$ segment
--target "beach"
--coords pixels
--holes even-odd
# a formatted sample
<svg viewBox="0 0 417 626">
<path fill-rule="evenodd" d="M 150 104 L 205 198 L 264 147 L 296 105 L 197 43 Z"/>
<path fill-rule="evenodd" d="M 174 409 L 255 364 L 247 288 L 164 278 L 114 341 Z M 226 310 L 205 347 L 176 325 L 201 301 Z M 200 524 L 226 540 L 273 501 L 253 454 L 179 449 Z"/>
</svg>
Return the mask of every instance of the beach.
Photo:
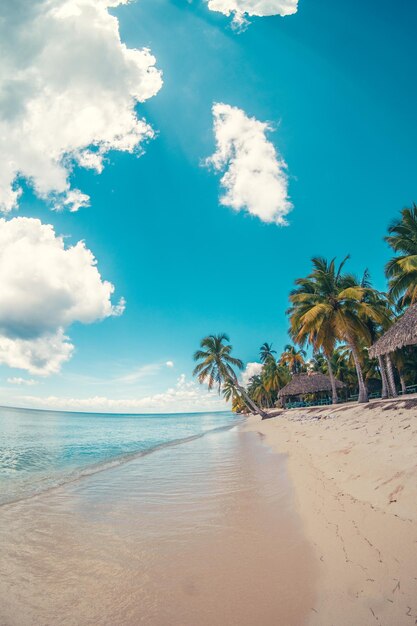
<svg viewBox="0 0 417 626">
<path fill-rule="evenodd" d="M 244 429 L 261 433 L 267 446 L 287 456 L 289 476 L 295 491 L 296 507 L 302 521 L 304 531 L 314 550 L 317 569 L 316 600 L 308 620 L 310 626 L 404 626 L 417 623 L 417 402 L 414 395 L 405 399 L 372 401 L 366 405 L 349 404 L 282 411 L 278 416 L 262 421 L 257 417 L 249 417 Z"/>
<path fill-rule="evenodd" d="M 26 463 L 43 455 L 51 460 L 51 476 L 69 455 L 63 442 L 71 441 L 71 451 L 82 440 L 84 451 L 94 446 L 90 435 L 96 433 L 94 453 L 102 458 L 101 465 L 89 466 L 87 473 L 67 474 L 52 487 L 50 478 L 38 492 L 27 496 L 27 483 L 13 482 L 25 497 L 0 505 L 0 626 L 115 626 L 197 626 L 253 626 L 300 625 L 306 623 L 315 603 L 316 560 L 296 510 L 291 483 L 288 479 L 285 456 L 269 451 L 258 434 L 241 431 L 242 420 L 231 414 L 164 416 L 116 416 L 61 414 L 54 415 L 14 411 L 9 438 L 20 451 L 13 456 Z M 104 456 L 111 431 L 119 449 L 129 449 L 128 456 L 116 456 L 111 463 Z M 43 443 L 32 450 L 34 437 L 23 452 L 24 432 L 34 432 L 34 420 Z M 155 446 L 144 453 L 137 441 L 138 454 L 131 456 L 135 437 Z M 157 445 L 156 430 L 165 432 L 165 445 Z M 188 436 L 180 441 L 168 441 L 180 433 Z M 84 456 L 78 451 L 79 462 L 85 464 Z M 65 454 L 58 453 L 58 440 Z M 16 437 L 19 423 L 22 433 Z"/>
<path fill-rule="evenodd" d="M 44 464 L 39 467 L 34 492 L 28 493 L 28 476 L 23 483 L 14 478 L 0 511 L 0 626 L 98 625 L 203 626 L 371 626 L 406 626 L 417 621 L 417 409 L 417 397 L 405 399 L 288 410 L 263 421 L 257 415 L 242 419 L 227 413 L 173 416 L 119 416 L 89 415 L 83 428 L 83 415 L 59 413 L 48 414 L 24 411 L 3 412 L 3 441 L 9 441 L 8 470 L 41 458 L 49 459 L 48 480 Z M 79 471 L 62 468 L 68 455 L 67 444 L 76 450 L 82 440 L 84 455 L 78 450 Z M 94 434 L 94 455 L 101 463 L 85 462 L 85 450 L 92 451 Z M 37 445 L 27 435 L 38 424 Z M 155 438 L 155 431 L 164 432 L 165 441 Z M 113 443 L 111 460 L 107 457 L 110 438 Z M 16 455 L 10 455 L 12 436 Z M 12 488 L 19 496 L 10 502 Z M 13 422 L 14 431 L 4 426 Z"/>
</svg>

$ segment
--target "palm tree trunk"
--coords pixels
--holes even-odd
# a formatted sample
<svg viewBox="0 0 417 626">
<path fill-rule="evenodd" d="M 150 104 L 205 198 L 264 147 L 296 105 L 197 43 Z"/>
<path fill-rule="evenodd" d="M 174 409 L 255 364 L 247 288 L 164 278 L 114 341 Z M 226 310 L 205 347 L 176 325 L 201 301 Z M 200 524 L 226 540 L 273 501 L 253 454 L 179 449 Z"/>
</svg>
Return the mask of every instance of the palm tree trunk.
<svg viewBox="0 0 417 626">
<path fill-rule="evenodd" d="M 378 360 L 379 368 L 381 376 L 382 384 L 382 390 L 381 395 L 382 399 L 388 398 L 389 395 L 388 386 L 387 376 L 382 356 L 378 356 Z"/>
<path fill-rule="evenodd" d="M 349 341 L 349 346 L 352 352 L 352 354 L 355 365 L 357 375 L 359 391 L 358 400 L 359 403 L 367 403 L 369 400 L 367 390 L 365 385 L 362 371 L 356 347 L 353 341 Z"/>
<path fill-rule="evenodd" d="M 388 379 L 390 392 L 391 397 L 397 397 L 397 393 L 395 383 L 393 367 L 390 355 L 387 353 L 385 357 L 387 368 Z"/>
<path fill-rule="evenodd" d="M 255 413 L 260 415 L 262 419 L 268 418 L 270 416 L 265 412 L 253 402 L 250 398 L 245 389 L 243 388 L 242 388 L 239 384 L 238 389 L 242 396 L 245 402 L 245 403 L 249 403 L 252 407 L 252 409 Z"/>
<path fill-rule="evenodd" d="M 243 387 L 239 385 L 237 378 L 232 381 L 234 385 L 241 395 L 245 404 L 249 407 L 251 407 L 251 411 L 257 414 L 261 415 L 262 419 L 268 418 L 270 416 L 256 405 L 254 401 L 250 398 L 246 391 Z"/>
<path fill-rule="evenodd" d="M 337 393 L 336 384 L 332 368 L 330 358 L 325 355 L 326 360 L 327 364 L 328 372 L 331 384 L 332 392 L 332 403 L 337 405 L 338 401 L 338 397 Z"/>
<path fill-rule="evenodd" d="M 246 407 L 251 414 L 255 414 L 254 408 L 246 401 L 242 394 L 239 394 L 236 389 L 235 394 L 239 397 Z"/>
</svg>

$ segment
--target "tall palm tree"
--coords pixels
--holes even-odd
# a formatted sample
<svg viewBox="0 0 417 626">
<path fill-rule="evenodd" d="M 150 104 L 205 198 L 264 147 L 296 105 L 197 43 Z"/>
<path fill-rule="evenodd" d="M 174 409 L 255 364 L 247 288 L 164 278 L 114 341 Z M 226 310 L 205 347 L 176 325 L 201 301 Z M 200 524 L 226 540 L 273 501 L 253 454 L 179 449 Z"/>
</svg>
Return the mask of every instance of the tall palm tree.
<svg viewBox="0 0 417 626">
<path fill-rule="evenodd" d="M 389 280 L 389 288 L 391 296 L 396 300 L 401 297 L 400 304 L 402 305 L 410 303 L 412 304 L 417 301 L 417 206 L 414 202 L 412 208 L 404 208 L 401 212 L 401 217 L 393 222 L 388 229 L 389 235 L 384 239 L 395 252 L 399 254 L 391 259 L 386 265 L 385 270 L 386 275 Z"/>
<path fill-rule="evenodd" d="M 302 372 L 305 368 L 306 364 L 305 363 L 306 352 L 302 349 L 297 350 L 293 345 L 287 344 L 284 348 L 284 350 L 280 357 L 280 361 L 281 365 L 286 365 L 290 371 L 293 375 Z"/>
<path fill-rule="evenodd" d="M 334 258 L 329 262 L 321 257 L 312 258 L 313 270 L 307 277 L 296 280 L 297 287 L 290 294 L 291 307 L 288 312 L 290 316 L 291 334 L 295 341 L 303 345 L 307 340 L 317 352 L 321 348 L 328 360 L 329 376 L 332 381 L 333 401 L 335 401 L 336 392 L 330 360 L 338 340 L 347 343 L 351 351 L 358 379 L 359 395 L 358 402 L 368 402 L 368 397 L 359 357 L 359 342 L 370 345 L 370 333 L 366 322 L 371 319 L 378 323 L 384 323 L 387 313 L 376 303 L 367 301 L 366 296 L 370 288 L 351 274 L 342 273 L 344 266 L 349 257 L 347 256 L 337 267 Z"/>
<path fill-rule="evenodd" d="M 269 359 L 274 359 L 274 354 L 276 354 L 276 351 L 272 349 L 272 344 L 269 344 L 266 342 L 261 346 L 260 351 L 260 360 L 262 363 L 266 363 Z"/>
<path fill-rule="evenodd" d="M 223 383 L 231 383 L 239 393 L 250 411 L 261 414 L 262 418 L 268 417 L 251 399 L 244 388 L 240 385 L 234 369 L 243 370 L 243 362 L 231 355 L 232 348 L 229 338 L 225 333 L 216 335 L 210 335 L 202 339 L 200 343 L 200 349 L 195 352 L 194 357 L 194 361 L 198 362 L 192 374 L 197 377 L 200 383 L 207 383 L 210 390 L 217 386 L 220 394 Z"/>
</svg>

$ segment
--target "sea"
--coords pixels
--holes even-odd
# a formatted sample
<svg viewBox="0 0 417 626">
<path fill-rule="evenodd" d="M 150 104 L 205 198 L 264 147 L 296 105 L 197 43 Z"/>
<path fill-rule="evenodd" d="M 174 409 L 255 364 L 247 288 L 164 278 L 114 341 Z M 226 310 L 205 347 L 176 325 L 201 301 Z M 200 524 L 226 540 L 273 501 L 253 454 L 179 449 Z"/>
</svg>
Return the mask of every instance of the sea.
<svg viewBox="0 0 417 626">
<path fill-rule="evenodd" d="M 16 501 L 42 492 L 49 489 L 120 464 L 150 453 L 162 447 L 178 445 L 219 430 L 231 428 L 243 420 L 231 412 L 140 415 L 49 411 L 0 407 L 0 504 Z"/>
</svg>

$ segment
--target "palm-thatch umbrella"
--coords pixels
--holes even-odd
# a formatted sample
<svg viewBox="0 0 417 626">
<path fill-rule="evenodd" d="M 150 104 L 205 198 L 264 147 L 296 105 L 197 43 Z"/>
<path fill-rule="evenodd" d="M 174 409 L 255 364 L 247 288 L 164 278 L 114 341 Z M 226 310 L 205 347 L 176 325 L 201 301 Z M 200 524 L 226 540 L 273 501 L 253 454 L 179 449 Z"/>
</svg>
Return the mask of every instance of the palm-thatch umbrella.
<svg viewBox="0 0 417 626">
<path fill-rule="evenodd" d="M 383 356 L 405 346 L 417 344 L 417 304 L 409 307 L 402 317 L 395 322 L 369 349 L 369 353 L 371 357 L 375 358 L 379 356 Z"/>
<path fill-rule="evenodd" d="M 294 375 L 291 381 L 279 391 L 279 397 L 285 401 L 285 398 L 292 396 L 299 396 L 301 395 L 318 393 L 324 391 L 331 392 L 332 390 L 331 382 L 329 377 L 321 373 L 311 373 L 307 374 L 302 374 Z M 335 379 L 336 388 L 341 389 L 345 387 L 345 384 Z"/>
</svg>

